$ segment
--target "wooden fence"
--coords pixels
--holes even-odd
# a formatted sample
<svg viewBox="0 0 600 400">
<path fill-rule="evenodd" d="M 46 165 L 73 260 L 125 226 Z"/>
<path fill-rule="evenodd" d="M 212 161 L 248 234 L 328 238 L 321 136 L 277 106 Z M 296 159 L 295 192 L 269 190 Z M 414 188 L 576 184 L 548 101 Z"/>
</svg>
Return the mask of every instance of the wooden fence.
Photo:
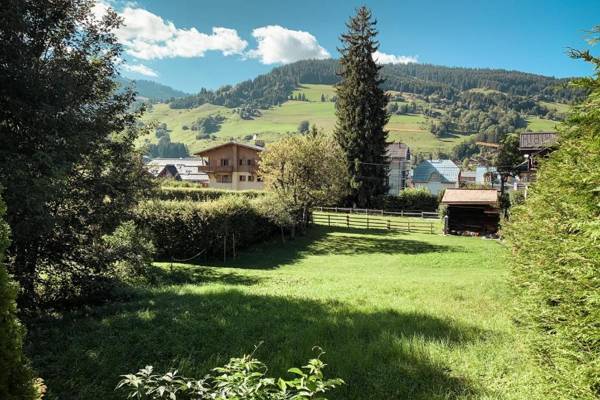
<svg viewBox="0 0 600 400">
<path fill-rule="evenodd" d="M 409 217 L 413 217 L 429 219 L 439 219 L 440 217 L 439 212 L 411 211 L 400 211 L 396 212 L 374 209 L 345 208 L 339 207 L 318 207 L 314 209 L 322 212 L 327 212 L 344 213 L 362 215 L 372 215 Z"/>
<path fill-rule="evenodd" d="M 397 217 L 374 216 L 367 213 L 365 214 L 336 213 L 313 211 L 312 216 L 312 223 L 318 225 L 365 229 L 390 230 L 420 233 L 429 233 L 431 234 L 438 233 L 439 228 L 439 224 L 433 222 L 419 221 L 415 221 L 410 218 L 405 219 Z"/>
</svg>

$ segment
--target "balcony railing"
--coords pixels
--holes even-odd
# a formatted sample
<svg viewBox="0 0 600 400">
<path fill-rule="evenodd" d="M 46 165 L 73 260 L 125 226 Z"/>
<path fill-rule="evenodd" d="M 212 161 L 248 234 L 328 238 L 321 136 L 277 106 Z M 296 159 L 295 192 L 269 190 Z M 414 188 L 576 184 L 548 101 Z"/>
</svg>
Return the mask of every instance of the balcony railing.
<svg viewBox="0 0 600 400">
<path fill-rule="evenodd" d="M 232 165 L 204 165 L 206 166 L 201 166 L 200 169 L 203 172 L 209 173 L 212 172 L 217 172 L 230 173 L 234 170 Z"/>
</svg>

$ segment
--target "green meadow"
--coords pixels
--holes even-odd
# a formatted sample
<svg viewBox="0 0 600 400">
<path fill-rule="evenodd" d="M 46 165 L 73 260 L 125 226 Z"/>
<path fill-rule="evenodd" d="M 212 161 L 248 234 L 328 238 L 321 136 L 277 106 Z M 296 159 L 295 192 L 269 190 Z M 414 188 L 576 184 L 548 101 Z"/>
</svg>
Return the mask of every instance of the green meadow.
<svg viewBox="0 0 600 400">
<path fill-rule="evenodd" d="M 28 353 L 33 357 L 33 365 L 51 389 L 46 399 L 110 400 L 123 399 L 125 395 L 114 390 L 120 376 L 151 364 L 159 371 L 176 368 L 185 375 L 201 377 L 212 368 L 222 365 L 231 357 L 251 352 L 262 342 L 255 355 L 269 366 L 269 375 L 277 376 L 315 356 L 313 345 L 324 349 L 327 376 L 343 378 L 347 383 L 327 396 L 331 399 L 359 400 L 376 399 L 544 399 L 536 368 L 529 361 L 511 319 L 512 295 L 507 285 L 507 271 L 504 265 L 505 250 L 497 241 L 441 235 L 317 227 L 293 241 L 267 243 L 240 254 L 236 260 L 190 264 L 155 264 L 155 286 L 140 286 L 125 290 L 120 302 L 64 314 L 50 315 L 30 325 Z"/>
</svg>

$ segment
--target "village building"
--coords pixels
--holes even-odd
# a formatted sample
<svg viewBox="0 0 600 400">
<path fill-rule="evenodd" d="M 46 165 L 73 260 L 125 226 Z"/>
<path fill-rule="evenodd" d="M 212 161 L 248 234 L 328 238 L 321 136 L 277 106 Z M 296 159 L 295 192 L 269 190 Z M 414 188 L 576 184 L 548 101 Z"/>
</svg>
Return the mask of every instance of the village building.
<svg viewBox="0 0 600 400">
<path fill-rule="evenodd" d="M 527 185 L 528 183 L 535 182 L 539 160 L 547 155 L 554 150 L 558 137 L 557 132 L 527 132 L 520 134 L 519 143 L 519 150 L 526 159 L 524 163 L 520 165 L 519 171 L 519 175 L 521 182 Z"/>
<path fill-rule="evenodd" d="M 409 147 L 406 144 L 398 142 L 391 142 L 387 144 L 387 156 L 389 161 L 388 184 L 389 189 L 388 193 L 391 195 L 399 195 L 400 191 L 405 189 L 408 184 L 408 180 L 410 172 L 410 165 L 411 155 Z"/>
<path fill-rule="evenodd" d="M 446 206 L 446 216 L 444 229 L 445 233 L 459 234 L 472 233 L 480 235 L 489 235 L 497 233 L 500 219 L 500 211 L 499 194 L 496 189 L 447 189 L 444 194 L 441 204 Z"/>
<path fill-rule="evenodd" d="M 451 160 L 424 160 L 415 167 L 412 177 L 412 186 L 416 188 L 425 188 L 435 195 L 439 194 L 442 190 L 450 188 L 458 188 L 459 186 L 460 168 Z"/>
<path fill-rule="evenodd" d="M 264 148 L 260 146 L 231 141 L 198 152 L 196 155 L 206 160 L 206 163 L 200 167 L 200 170 L 208 175 L 209 181 L 209 187 L 234 190 L 263 189 L 263 183 L 261 178 L 258 174 L 258 166 L 260 153 Z"/>
<path fill-rule="evenodd" d="M 459 179 L 460 185 L 461 187 L 469 185 L 473 185 L 476 184 L 476 171 L 466 170 L 464 170 L 460 172 Z"/>
<path fill-rule="evenodd" d="M 145 164 L 146 168 L 154 177 L 172 179 L 194 183 L 203 186 L 208 186 L 209 180 L 208 175 L 199 168 L 207 163 L 203 158 L 195 158 L 189 157 L 187 158 L 158 158 L 150 160 Z"/>
</svg>

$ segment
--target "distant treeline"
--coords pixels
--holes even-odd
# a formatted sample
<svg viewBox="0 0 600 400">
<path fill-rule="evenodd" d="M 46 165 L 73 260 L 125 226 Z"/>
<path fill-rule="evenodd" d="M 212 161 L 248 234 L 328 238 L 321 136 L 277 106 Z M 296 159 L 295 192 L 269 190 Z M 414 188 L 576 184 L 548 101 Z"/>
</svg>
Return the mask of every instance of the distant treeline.
<svg viewBox="0 0 600 400">
<path fill-rule="evenodd" d="M 490 69 L 457 68 L 420 64 L 390 65 L 382 67 L 383 89 L 405 92 L 428 96 L 434 95 L 444 99 L 453 100 L 466 90 L 477 88 L 483 88 L 495 90 L 511 95 L 532 97 L 538 100 L 555 101 L 568 103 L 580 99 L 585 95 L 583 91 L 566 85 L 570 79 L 559 79 L 522 72 Z M 172 100 L 170 104 L 171 108 L 192 108 L 207 103 L 229 107 L 251 106 L 257 108 L 268 108 L 285 102 L 300 83 L 309 84 L 336 84 L 339 80 L 337 73 L 339 65 L 337 60 L 305 60 L 275 68 L 268 73 L 232 86 L 224 86 L 214 91 L 203 89 L 197 94 Z"/>
</svg>

